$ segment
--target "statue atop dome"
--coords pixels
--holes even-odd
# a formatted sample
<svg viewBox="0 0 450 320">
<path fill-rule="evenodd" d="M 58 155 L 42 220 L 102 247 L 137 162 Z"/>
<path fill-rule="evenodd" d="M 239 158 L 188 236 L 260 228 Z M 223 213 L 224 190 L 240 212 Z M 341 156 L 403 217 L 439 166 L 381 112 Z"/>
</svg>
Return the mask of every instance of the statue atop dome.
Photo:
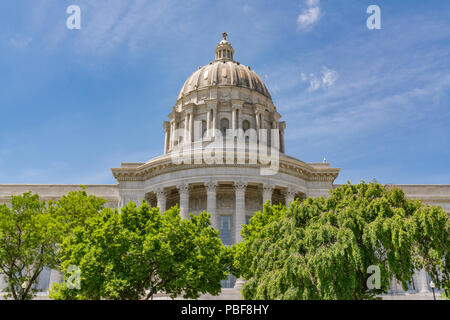
<svg viewBox="0 0 450 320">
<path fill-rule="evenodd" d="M 228 35 L 227 32 L 223 32 L 222 35 L 223 39 L 220 41 L 215 50 L 215 54 L 216 60 L 227 61 L 233 61 L 234 50 L 227 38 Z"/>
</svg>

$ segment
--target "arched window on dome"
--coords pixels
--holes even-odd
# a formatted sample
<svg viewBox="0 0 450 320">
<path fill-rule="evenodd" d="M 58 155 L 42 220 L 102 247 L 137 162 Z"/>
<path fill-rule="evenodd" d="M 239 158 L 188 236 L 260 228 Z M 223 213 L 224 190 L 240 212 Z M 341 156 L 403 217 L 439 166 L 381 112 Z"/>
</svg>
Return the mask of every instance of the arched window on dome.
<svg viewBox="0 0 450 320">
<path fill-rule="evenodd" d="M 222 132 L 222 136 L 225 137 L 226 133 L 226 130 L 229 129 L 229 120 L 226 118 L 222 118 L 220 122 L 220 127 Z"/>
<path fill-rule="evenodd" d="M 205 134 L 207 130 L 207 123 L 204 119 L 202 122 L 202 137 L 205 137 Z"/>
<path fill-rule="evenodd" d="M 244 120 L 242 124 L 242 127 L 244 132 L 248 130 L 250 127 L 250 122 L 248 120 Z"/>
</svg>

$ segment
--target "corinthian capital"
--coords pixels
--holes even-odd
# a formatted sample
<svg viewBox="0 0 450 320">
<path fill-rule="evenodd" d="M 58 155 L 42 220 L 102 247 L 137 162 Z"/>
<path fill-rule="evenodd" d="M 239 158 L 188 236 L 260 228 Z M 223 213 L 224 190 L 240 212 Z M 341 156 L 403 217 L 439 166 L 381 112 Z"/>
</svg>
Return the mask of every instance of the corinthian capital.
<svg viewBox="0 0 450 320">
<path fill-rule="evenodd" d="M 273 190 L 275 187 L 274 185 L 270 184 L 264 184 L 263 187 L 264 192 L 273 192 Z"/>
<path fill-rule="evenodd" d="M 167 191 L 162 187 L 155 189 L 155 193 L 158 199 L 159 198 L 166 197 L 168 195 L 168 191 Z"/>
<path fill-rule="evenodd" d="M 297 192 L 294 188 L 291 187 L 287 188 L 287 189 L 285 193 L 286 197 L 294 199 L 295 196 Z"/>
<path fill-rule="evenodd" d="M 178 185 L 177 186 L 177 187 L 180 193 L 189 193 L 190 189 L 191 189 L 189 184 L 185 183 L 183 183 Z"/>
<path fill-rule="evenodd" d="M 218 182 L 216 181 L 209 181 L 204 184 L 207 191 L 208 192 L 216 192 L 217 186 L 218 186 Z"/>
<path fill-rule="evenodd" d="M 247 186 L 247 183 L 242 181 L 235 181 L 233 185 L 233 186 L 236 192 L 237 191 L 245 191 Z"/>
</svg>

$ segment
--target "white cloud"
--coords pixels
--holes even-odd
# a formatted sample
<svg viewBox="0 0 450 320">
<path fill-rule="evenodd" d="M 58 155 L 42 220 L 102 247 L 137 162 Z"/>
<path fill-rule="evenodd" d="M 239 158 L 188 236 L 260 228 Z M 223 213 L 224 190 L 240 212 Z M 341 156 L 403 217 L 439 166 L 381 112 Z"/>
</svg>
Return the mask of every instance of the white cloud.
<svg viewBox="0 0 450 320">
<path fill-rule="evenodd" d="M 320 7 L 319 6 L 319 0 L 306 0 L 305 3 L 307 7 L 303 10 L 301 14 L 298 16 L 297 21 L 298 26 L 302 29 L 307 30 L 311 29 L 312 25 L 318 21 L 320 17 L 321 11 Z"/>
<path fill-rule="evenodd" d="M 314 6 L 318 6 L 320 1 L 321 0 L 306 0 L 306 4 L 311 7 Z"/>
<path fill-rule="evenodd" d="M 304 74 L 306 73 L 301 73 L 301 77 L 302 81 L 309 82 L 310 84 L 309 88 L 307 89 L 310 91 L 315 91 L 319 89 L 320 87 L 320 82 L 317 77 L 317 76 L 312 73 L 311 73 L 308 75 Z"/>
<path fill-rule="evenodd" d="M 333 85 L 335 85 L 334 84 L 338 78 L 338 74 L 337 71 L 330 69 L 324 66 L 322 69 L 322 82 L 324 86 L 329 87 Z"/>
<path fill-rule="evenodd" d="M 305 82 L 309 82 L 310 85 L 308 89 L 310 91 L 315 91 L 321 88 L 327 88 L 333 86 L 336 81 L 338 78 L 338 72 L 334 70 L 330 69 L 323 65 L 321 73 L 321 77 L 316 75 L 317 74 L 311 73 L 308 75 L 302 72 L 301 75 L 301 80 Z"/>
</svg>

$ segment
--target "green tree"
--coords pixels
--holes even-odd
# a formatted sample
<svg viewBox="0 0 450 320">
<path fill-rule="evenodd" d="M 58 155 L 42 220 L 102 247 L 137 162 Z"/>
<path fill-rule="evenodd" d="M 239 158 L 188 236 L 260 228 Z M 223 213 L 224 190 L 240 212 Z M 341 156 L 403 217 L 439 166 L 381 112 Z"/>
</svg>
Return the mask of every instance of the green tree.
<svg viewBox="0 0 450 320">
<path fill-rule="evenodd" d="M 138 208 L 132 201 L 120 211 L 106 208 L 99 215 L 86 220 L 86 224 L 75 228 L 72 236 L 66 238 L 61 247 L 62 269 L 65 273 L 71 265 L 76 265 L 80 272 L 80 288 L 72 288 L 65 282 L 54 287 L 50 296 L 54 299 L 151 299 L 156 292 L 164 292 L 173 297 L 183 294 L 185 298 L 196 298 L 202 293 L 218 294 L 220 290 L 220 281 L 228 276 L 231 256 L 227 248 L 222 245 L 216 230 L 210 227 L 209 214 L 205 213 L 183 220 L 180 216 L 178 208 L 172 208 L 161 215 L 158 208 L 150 208 L 144 200 Z"/>
<path fill-rule="evenodd" d="M 61 226 L 59 220 L 47 212 L 45 203 L 40 201 L 38 195 L 29 192 L 19 196 L 13 196 L 11 202 L 11 209 L 4 205 L 0 205 L 0 274 L 3 274 L 4 279 L 7 283 L 6 296 L 18 300 L 22 300 L 31 299 L 35 292 L 34 287 L 37 282 L 38 276 L 45 267 L 52 268 L 56 266 L 57 262 L 57 250 L 55 245 L 61 237 Z"/>
<path fill-rule="evenodd" d="M 73 230 L 76 226 L 83 226 L 88 218 L 98 215 L 105 203 L 104 199 L 87 194 L 82 186 L 83 190 L 70 192 L 62 197 L 57 201 L 44 202 L 39 200 L 39 196 L 30 192 L 24 194 L 20 196 L 13 196 L 11 202 L 11 210 L 5 205 L 0 206 L 0 271 L 8 285 L 6 289 L 7 296 L 16 299 L 31 299 L 34 295 L 38 277 L 44 268 L 53 269 L 59 269 L 59 247 L 64 238 L 72 234 Z"/>
<path fill-rule="evenodd" d="M 106 200 L 96 196 L 87 194 L 85 186 L 81 186 L 82 190 L 76 191 L 72 191 L 55 201 L 50 201 L 47 210 L 54 216 L 58 218 L 64 228 L 64 235 L 70 235 L 75 227 L 80 226 L 84 226 L 88 219 L 99 214 L 103 210 Z"/>
<path fill-rule="evenodd" d="M 343 185 L 331 191 L 328 198 L 309 198 L 302 202 L 292 202 L 289 207 L 265 205 L 262 213 L 258 212 L 243 229 L 242 234 L 245 240 L 233 247 L 235 258 L 233 268 L 233 273 L 246 279 L 242 292 L 245 299 L 374 299 L 378 294 L 387 293 L 390 280 L 394 277 L 400 281 L 405 289 L 411 280 L 415 269 L 425 268 L 439 288 L 443 288 L 446 296 L 450 294 L 450 258 L 449 254 L 450 242 L 450 221 L 448 215 L 439 207 L 431 207 L 420 202 L 406 199 L 401 189 L 395 188 L 391 190 L 377 183 L 363 183 L 356 185 Z M 367 270 L 370 265 L 378 266 L 380 270 L 380 289 L 369 288 Z"/>
</svg>

